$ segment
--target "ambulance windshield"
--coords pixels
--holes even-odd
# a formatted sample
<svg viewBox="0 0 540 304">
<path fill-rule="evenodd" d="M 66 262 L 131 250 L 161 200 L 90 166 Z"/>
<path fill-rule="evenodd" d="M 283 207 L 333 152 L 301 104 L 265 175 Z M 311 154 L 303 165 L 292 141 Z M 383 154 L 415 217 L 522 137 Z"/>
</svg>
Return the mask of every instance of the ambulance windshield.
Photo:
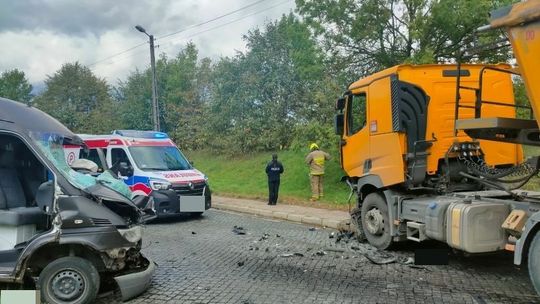
<svg viewBox="0 0 540 304">
<path fill-rule="evenodd" d="M 191 165 L 178 149 L 177 147 L 173 146 L 133 146 L 128 148 L 138 168 L 144 171 L 166 171 L 187 170 L 192 169 Z"/>
</svg>

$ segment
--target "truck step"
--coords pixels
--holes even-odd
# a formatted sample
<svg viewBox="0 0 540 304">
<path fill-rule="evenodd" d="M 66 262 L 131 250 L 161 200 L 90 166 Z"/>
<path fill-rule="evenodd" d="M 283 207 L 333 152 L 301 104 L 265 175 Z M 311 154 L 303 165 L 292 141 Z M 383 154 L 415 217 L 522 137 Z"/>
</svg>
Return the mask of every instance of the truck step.
<svg viewBox="0 0 540 304">
<path fill-rule="evenodd" d="M 425 226 L 426 225 L 422 223 L 412 222 L 407 222 L 407 239 L 410 240 L 414 241 L 419 242 L 426 240 L 427 238 L 425 231 L 426 231 Z"/>
</svg>

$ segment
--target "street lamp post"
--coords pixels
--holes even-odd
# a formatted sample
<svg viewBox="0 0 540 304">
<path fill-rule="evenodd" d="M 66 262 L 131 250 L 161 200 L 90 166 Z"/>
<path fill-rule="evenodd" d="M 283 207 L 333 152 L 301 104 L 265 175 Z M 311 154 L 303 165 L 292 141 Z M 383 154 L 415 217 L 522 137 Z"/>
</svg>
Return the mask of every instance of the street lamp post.
<svg viewBox="0 0 540 304">
<path fill-rule="evenodd" d="M 160 131 L 159 105 L 157 99 L 157 83 L 155 63 L 154 46 L 154 36 L 147 33 L 145 29 L 141 25 L 136 25 L 135 28 L 140 32 L 145 34 L 149 37 L 150 47 L 151 71 L 152 69 L 152 104 L 153 126 L 154 131 Z"/>
</svg>

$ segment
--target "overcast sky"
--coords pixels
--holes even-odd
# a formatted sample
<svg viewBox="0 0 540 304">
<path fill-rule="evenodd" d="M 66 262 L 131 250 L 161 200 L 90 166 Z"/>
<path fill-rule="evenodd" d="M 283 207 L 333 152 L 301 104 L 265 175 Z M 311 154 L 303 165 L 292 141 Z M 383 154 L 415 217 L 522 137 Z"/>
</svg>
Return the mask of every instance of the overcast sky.
<svg viewBox="0 0 540 304">
<path fill-rule="evenodd" d="M 250 28 L 263 25 L 267 21 L 276 19 L 294 9 L 294 0 L 0 0 L 0 72 L 16 68 L 25 72 L 31 83 L 40 87 L 47 75 L 51 75 L 59 69 L 63 63 L 77 61 L 90 67 L 97 76 L 106 78 L 111 84 L 116 84 L 118 79 L 124 79 L 128 73 L 136 68 L 146 68 L 149 64 L 149 45 L 145 44 L 110 59 L 106 58 L 148 41 L 146 36 L 133 28 L 139 24 L 156 37 L 156 55 L 163 52 L 173 57 L 187 42 L 192 41 L 197 45 L 201 56 L 217 57 L 233 55 L 238 50 L 242 51 L 245 47 L 242 37 Z M 215 18 L 246 6 L 250 7 L 199 27 L 189 27 Z M 160 38 L 165 35 L 185 29 L 189 29 L 172 36 Z"/>
</svg>

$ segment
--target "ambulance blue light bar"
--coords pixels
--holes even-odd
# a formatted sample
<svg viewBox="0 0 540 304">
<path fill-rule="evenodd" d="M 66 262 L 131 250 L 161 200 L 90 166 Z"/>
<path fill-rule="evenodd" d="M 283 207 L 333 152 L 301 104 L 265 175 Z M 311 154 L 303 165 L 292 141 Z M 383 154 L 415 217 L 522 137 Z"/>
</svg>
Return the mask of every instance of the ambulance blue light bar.
<svg viewBox="0 0 540 304">
<path fill-rule="evenodd" d="M 167 134 L 163 132 L 153 131 L 130 130 L 129 130 L 114 130 L 111 134 L 118 135 L 125 137 L 141 138 L 150 139 L 164 139 L 169 138 Z"/>
</svg>

